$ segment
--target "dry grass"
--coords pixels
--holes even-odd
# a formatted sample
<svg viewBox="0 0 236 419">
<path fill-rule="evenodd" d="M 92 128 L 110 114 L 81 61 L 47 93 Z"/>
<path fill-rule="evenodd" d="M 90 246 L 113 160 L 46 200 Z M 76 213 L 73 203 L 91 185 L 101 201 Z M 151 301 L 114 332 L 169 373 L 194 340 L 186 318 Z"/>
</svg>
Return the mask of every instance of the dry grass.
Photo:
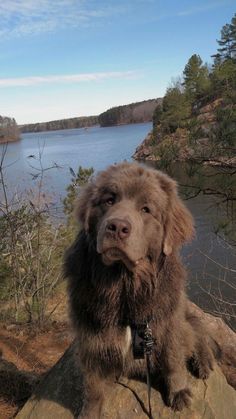
<svg viewBox="0 0 236 419">
<path fill-rule="evenodd" d="M 62 355 L 71 342 L 72 338 L 67 323 L 62 323 L 54 322 L 48 329 L 40 332 L 26 326 L 6 325 L 0 323 L 0 349 L 1 353 L 0 362 L 0 419 L 9 419 L 14 417 L 15 413 L 20 409 L 30 396 L 34 388 L 46 371 L 52 367 Z"/>
</svg>

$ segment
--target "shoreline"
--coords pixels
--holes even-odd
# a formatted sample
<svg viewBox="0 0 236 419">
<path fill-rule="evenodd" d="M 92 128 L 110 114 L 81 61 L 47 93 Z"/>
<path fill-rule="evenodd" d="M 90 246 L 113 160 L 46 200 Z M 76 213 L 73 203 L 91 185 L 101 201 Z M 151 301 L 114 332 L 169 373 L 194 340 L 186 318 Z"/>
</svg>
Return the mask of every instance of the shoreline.
<svg viewBox="0 0 236 419">
<path fill-rule="evenodd" d="M 194 155 L 194 150 L 192 150 L 191 154 L 186 153 L 179 157 L 173 156 L 172 163 L 178 162 L 179 163 L 196 163 L 205 166 L 228 168 L 232 168 L 236 166 L 236 156 L 231 157 L 217 156 L 214 158 L 205 158 L 200 156 Z M 152 140 L 153 132 L 151 130 L 144 139 L 139 145 L 132 156 L 132 159 L 136 161 L 149 161 L 159 163 L 162 159 L 163 161 L 162 157 L 154 154 L 154 146 L 149 144 Z M 180 149 L 184 150 L 184 146 L 183 143 Z"/>
<path fill-rule="evenodd" d="M 148 121 L 144 121 L 125 123 L 121 123 L 113 125 L 106 125 L 102 126 L 98 124 L 93 125 L 85 127 L 64 128 L 57 129 L 53 129 L 38 131 L 21 131 L 21 134 L 35 134 L 49 132 L 61 131 L 72 130 L 78 130 L 76 129 L 82 130 L 86 130 L 86 131 L 92 128 L 98 127 L 99 128 L 107 128 L 123 126 L 130 125 L 147 124 L 152 122 L 152 120 L 146 120 Z"/>
<path fill-rule="evenodd" d="M 0 138 L 0 145 L 3 144 L 13 143 L 21 141 L 21 137 L 20 137 L 16 139 L 8 139 L 10 138 L 2 140 Z"/>
</svg>

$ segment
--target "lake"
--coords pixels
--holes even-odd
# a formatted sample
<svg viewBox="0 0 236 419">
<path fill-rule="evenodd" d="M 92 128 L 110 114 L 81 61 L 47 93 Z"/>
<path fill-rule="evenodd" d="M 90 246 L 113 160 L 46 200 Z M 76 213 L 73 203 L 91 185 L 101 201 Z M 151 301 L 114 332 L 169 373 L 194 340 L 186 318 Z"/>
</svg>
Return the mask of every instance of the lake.
<svg viewBox="0 0 236 419">
<path fill-rule="evenodd" d="M 55 209 L 61 214 L 61 200 L 65 195 L 65 190 L 71 179 L 70 167 L 76 172 L 79 166 L 92 167 L 96 170 L 100 170 L 113 163 L 131 159 L 132 155 L 137 147 L 151 129 L 151 123 L 102 128 L 98 127 L 23 134 L 20 142 L 10 143 L 7 148 L 7 152 L 4 163 L 6 167 L 6 176 L 8 191 L 18 190 L 20 194 L 36 184 L 32 177 L 37 171 L 41 164 L 45 171 L 44 183 L 47 192 L 51 194 Z M 235 324 L 235 312 L 228 302 L 235 303 L 235 279 L 232 271 L 234 267 L 236 258 L 232 248 L 224 237 L 220 238 L 214 232 L 220 219 L 225 218 L 225 208 L 215 204 L 217 199 L 214 195 L 207 195 L 199 194 L 195 198 L 187 200 L 186 203 L 195 218 L 197 235 L 193 242 L 184 248 L 182 254 L 189 271 L 189 293 L 192 299 L 206 309 L 212 310 L 216 313 L 226 309 L 226 318 L 231 324 Z M 172 176 L 181 182 L 185 183 L 186 172 L 183 172 L 183 164 L 177 164 L 171 172 Z M 218 299 L 227 299 L 223 307 Z M 0 145 L 0 152 L 4 150 L 4 145 Z M 57 168 L 47 170 L 56 164 Z M 41 153 L 41 162 L 37 160 Z M 214 294 L 214 299 L 210 296 Z"/>
<path fill-rule="evenodd" d="M 93 127 L 86 129 L 74 129 L 34 133 L 22 134 L 22 140 L 18 142 L 8 144 L 7 154 L 5 163 L 9 164 L 15 161 L 15 164 L 8 169 L 7 173 L 7 177 L 11 187 L 15 187 L 19 186 L 21 190 L 31 184 L 31 178 L 30 173 L 34 173 L 30 165 L 39 167 L 39 163 L 34 159 L 28 157 L 30 156 L 38 157 L 40 151 L 42 154 L 42 164 L 45 169 L 50 167 L 55 163 L 60 167 L 56 170 L 48 171 L 46 178 L 49 187 L 53 189 L 57 196 L 63 196 L 67 185 L 70 181 L 71 175 L 69 170 L 70 166 L 76 173 L 79 166 L 88 167 L 92 166 L 96 171 L 104 168 L 110 164 L 124 160 L 130 160 L 135 149 L 143 139 L 151 128 L 151 123 L 145 124 L 137 124 L 103 128 L 97 127 Z"/>
</svg>

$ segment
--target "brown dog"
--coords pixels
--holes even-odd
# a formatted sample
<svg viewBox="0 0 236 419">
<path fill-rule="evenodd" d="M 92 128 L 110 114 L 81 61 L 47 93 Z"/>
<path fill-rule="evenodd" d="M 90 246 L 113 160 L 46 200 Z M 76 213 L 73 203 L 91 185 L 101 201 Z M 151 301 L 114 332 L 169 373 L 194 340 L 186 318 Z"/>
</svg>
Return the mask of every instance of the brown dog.
<svg viewBox="0 0 236 419">
<path fill-rule="evenodd" d="M 132 348 L 132 331 L 137 325 L 149 322 L 155 342 L 151 358 L 151 373 L 164 379 L 166 390 L 166 403 L 176 410 L 180 410 L 190 403 L 191 393 L 187 383 L 187 364 L 191 364 L 193 372 L 200 378 L 207 378 L 213 363 L 213 355 L 199 320 L 188 313 L 185 286 L 186 275 L 178 253 L 182 244 L 193 236 L 194 231 L 192 217 L 178 196 L 175 182 L 163 173 L 131 163 L 122 163 L 108 168 L 89 183 L 81 193 L 77 208 L 77 215 L 82 227 L 77 239 L 67 253 L 65 261 L 66 275 L 69 279 L 69 291 L 72 322 L 78 337 L 78 360 L 85 377 L 85 401 L 80 417 L 94 419 L 100 417 L 106 382 L 113 380 L 115 376 L 139 374 L 146 375 L 146 361 L 134 359 Z"/>
</svg>

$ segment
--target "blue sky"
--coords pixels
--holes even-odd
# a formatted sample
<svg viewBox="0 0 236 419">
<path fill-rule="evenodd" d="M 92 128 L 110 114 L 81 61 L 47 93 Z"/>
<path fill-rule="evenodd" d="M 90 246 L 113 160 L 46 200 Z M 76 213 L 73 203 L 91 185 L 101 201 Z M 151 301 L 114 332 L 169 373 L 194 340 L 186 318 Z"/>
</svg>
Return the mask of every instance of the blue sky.
<svg viewBox="0 0 236 419">
<path fill-rule="evenodd" d="M 220 30 L 225 23 L 229 23 L 236 9 L 234 0 L 86 0 L 5 0 L 0 3 L 0 115 L 14 116 L 18 123 L 36 122 L 78 116 L 98 114 L 110 107 L 162 96 L 171 81 L 182 73 L 186 63 L 192 54 L 198 53 L 204 61 L 210 62 L 210 57 L 217 49 L 216 39 L 220 37 Z"/>
</svg>

